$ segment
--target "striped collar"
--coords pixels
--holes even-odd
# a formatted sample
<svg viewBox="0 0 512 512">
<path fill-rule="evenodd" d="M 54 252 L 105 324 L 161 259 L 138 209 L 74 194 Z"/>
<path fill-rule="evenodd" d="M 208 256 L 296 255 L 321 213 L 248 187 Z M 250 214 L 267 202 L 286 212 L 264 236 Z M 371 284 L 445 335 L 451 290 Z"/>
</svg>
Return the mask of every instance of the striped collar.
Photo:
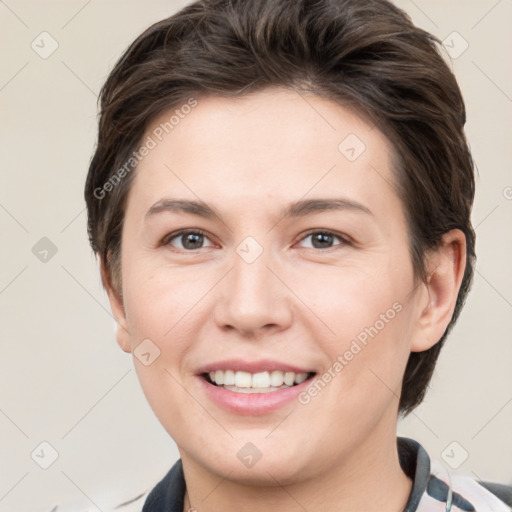
<svg viewBox="0 0 512 512">
<path fill-rule="evenodd" d="M 512 488 L 504 485 L 479 482 L 467 476 L 453 474 L 438 460 L 432 461 L 426 451 L 417 441 L 403 437 L 398 437 L 397 442 L 400 465 L 414 483 L 404 512 L 512 512 L 510 505 L 512 501 Z M 127 503 L 116 508 L 116 512 L 126 512 L 139 511 L 143 502 L 142 512 L 183 512 L 184 496 L 186 487 L 181 458 L 174 465 L 163 479 L 150 491 Z"/>
</svg>

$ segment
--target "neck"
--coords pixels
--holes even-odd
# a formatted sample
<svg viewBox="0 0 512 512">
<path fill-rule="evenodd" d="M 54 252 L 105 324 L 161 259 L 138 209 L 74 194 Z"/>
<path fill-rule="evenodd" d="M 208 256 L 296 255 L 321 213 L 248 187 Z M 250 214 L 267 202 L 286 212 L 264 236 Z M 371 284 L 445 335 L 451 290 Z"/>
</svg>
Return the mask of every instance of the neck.
<svg viewBox="0 0 512 512">
<path fill-rule="evenodd" d="M 400 512 L 404 510 L 413 484 L 400 467 L 395 437 L 376 444 L 370 440 L 360 446 L 335 466 L 307 480 L 301 480 L 284 486 L 274 479 L 266 485 L 250 485 L 214 475 L 183 453 L 182 458 L 188 493 L 185 500 L 184 511 L 195 510 L 199 512 L 254 512 L 264 510 L 280 510 L 280 512 L 297 512 L 307 510 L 320 510 L 324 512 L 351 511 L 378 512 Z"/>
</svg>

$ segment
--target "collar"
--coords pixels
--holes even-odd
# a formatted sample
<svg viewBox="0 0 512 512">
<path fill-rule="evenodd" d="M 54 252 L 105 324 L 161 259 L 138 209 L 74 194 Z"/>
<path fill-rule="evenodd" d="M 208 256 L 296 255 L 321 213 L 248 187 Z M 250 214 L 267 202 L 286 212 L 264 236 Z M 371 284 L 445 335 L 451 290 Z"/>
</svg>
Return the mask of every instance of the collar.
<svg viewBox="0 0 512 512">
<path fill-rule="evenodd" d="M 404 512 L 416 512 L 430 480 L 430 459 L 426 451 L 417 441 L 403 437 L 398 437 L 397 442 L 399 461 L 402 469 L 406 474 L 413 481 L 413 485 Z"/>
<path fill-rule="evenodd" d="M 421 512 L 424 508 L 425 496 L 432 497 L 440 507 L 435 510 L 449 511 L 451 507 L 452 495 L 451 487 L 446 484 L 431 473 L 431 466 L 430 459 L 426 451 L 417 441 L 403 437 L 397 437 L 397 445 L 400 465 L 409 478 L 414 482 L 404 512 Z M 141 512 L 183 512 L 184 498 L 186 487 L 181 459 L 179 459 L 165 476 L 148 495 Z M 460 508 L 470 511 L 475 509 L 467 502 L 460 502 L 461 506 L 467 504 L 471 508 Z M 464 499 L 454 494 L 456 498 Z"/>
</svg>

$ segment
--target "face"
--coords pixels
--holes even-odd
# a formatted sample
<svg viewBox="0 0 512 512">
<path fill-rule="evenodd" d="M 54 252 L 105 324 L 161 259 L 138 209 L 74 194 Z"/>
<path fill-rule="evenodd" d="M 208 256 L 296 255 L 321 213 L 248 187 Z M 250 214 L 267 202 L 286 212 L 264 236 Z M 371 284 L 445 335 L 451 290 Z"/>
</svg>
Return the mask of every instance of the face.
<svg viewBox="0 0 512 512">
<path fill-rule="evenodd" d="M 302 96 L 290 91 L 272 89 L 235 99 L 205 97 L 162 138 L 158 129 L 173 113 L 165 111 L 146 131 L 157 143 L 139 164 L 128 198 L 122 240 L 123 302 L 118 340 L 124 350 L 134 352 L 134 364 L 147 399 L 165 429 L 177 443 L 182 458 L 210 472 L 242 481 L 268 481 L 271 475 L 284 483 L 317 475 L 395 438 L 399 391 L 405 366 L 418 334 L 418 320 L 425 296 L 416 289 L 408 242 L 406 216 L 395 191 L 390 146 L 383 134 L 347 108 L 313 95 Z"/>
</svg>

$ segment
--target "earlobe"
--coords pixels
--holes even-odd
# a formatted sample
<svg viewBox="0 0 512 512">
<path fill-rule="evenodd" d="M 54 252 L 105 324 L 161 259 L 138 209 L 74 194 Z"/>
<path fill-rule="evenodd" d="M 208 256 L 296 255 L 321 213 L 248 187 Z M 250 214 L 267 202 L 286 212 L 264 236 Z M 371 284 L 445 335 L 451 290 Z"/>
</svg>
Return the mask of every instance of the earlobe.
<svg viewBox="0 0 512 512">
<path fill-rule="evenodd" d="M 465 236 L 462 231 L 455 229 L 444 234 L 440 246 L 429 255 L 427 264 L 428 270 L 428 281 L 422 285 L 423 295 L 414 335 L 411 344 L 411 351 L 418 352 L 427 350 L 437 343 L 443 335 L 453 315 L 459 290 L 462 282 L 466 265 L 466 245 Z"/>
<path fill-rule="evenodd" d="M 130 337 L 123 303 L 113 285 L 109 271 L 102 260 L 100 264 L 101 279 L 109 300 L 110 306 L 116 322 L 116 341 L 124 352 L 130 353 L 131 351 Z"/>
<path fill-rule="evenodd" d="M 120 324 L 120 322 L 116 320 L 116 339 L 118 344 L 125 353 L 131 353 L 131 349 L 130 338 L 129 333 L 125 326 Z"/>
</svg>

